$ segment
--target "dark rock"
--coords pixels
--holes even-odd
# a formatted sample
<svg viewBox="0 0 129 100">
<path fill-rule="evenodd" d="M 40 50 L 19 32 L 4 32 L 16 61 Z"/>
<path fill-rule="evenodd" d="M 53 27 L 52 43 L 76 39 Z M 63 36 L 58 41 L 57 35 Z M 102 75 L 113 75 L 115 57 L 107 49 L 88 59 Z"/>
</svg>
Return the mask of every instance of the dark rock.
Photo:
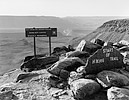
<svg viewBox="0 0 129 100">
<path fill-rule="evenodd" d="M 96 74 L 104 70 L 110 70 L 116 68 L 122 68 L 124 65 L 123 59 L 123 55 L 121 54 L 120 53 L 120 52 L 111 46 L 104 46 L 103 48 L 99 50 L 91 56 L 88 58 L 88 61 L 85 66 L 86 66 L 85 68 L 86 74 Z"/>
<path fill-rule="evenodd" d="M 53 87 L 61 89 L 65 88 L 68 84 L 68 82 L 60 79 L 61 78 L 59 78 L 55 76 L 50 76 L 48 80 L 49 80 L 49 85 Z"/>
<path fill-rule="evenodd" d="M 86 79 L 90 79 L 95 80 L 96 79 L 96 75 L 88 74 L 90 75 L 85 75 L 85 77 Z"/>
<path fill-rule="evenodd" d="M 113 42 L 107 42 L 107 46 L 113 46 Z"/>
<path fill-rule="evenodd" d="M 55 47 L 53 50 L 52 55 L 55 55 L 60 56 L 60 55 L 65 53 L 68 52 L 69 52 L 70 47 L 69 49 L 65 46 L 61 46 L 63 47 Z"/>
<path fill-rule="evenodd" d="M 102 48 L 102 46 L 101 46 L 98 44 L 97 44 L 87 41 L 84 47 L 83 51 L 85 51 L 92 55 L 92 54 L 96 52 L 97 50 Z"/>
<path fill-rule="evenodd" d="M 52 65 L 51 67 L 47 69 L 49 73 L 53 74 L 54 75 L 59 76 L 60 75 L 60 71 L 63 70 L 65 70 L 69 72 L 74 71 L 80 66 L 85 65 L 85 64 L 80 58 L 76 57 L 71 57 L 73 58 L 66 58 L 59 61 Z"/>
<path fill-rule="evenodd" d="M 30 60 L 23 63 L 20 68 L 22 68 L 20 69 L 24 71 L 24 69 L 28 69 L 29 72 L 34 70 L 45 69 L 46 67 L 46 65 L 52 64 L 59 60 L 59 58 L 55 56 L 51 56 L 49 57 L 45 57 L 37 58 L 33 58 Z"/>
<path fill-rule="evenodd" d="M 97 80 L 104 88 L 108 88 L 112 86 L 118 86 L 119 87 L 129 85 L 129 78 L 126 76 L 122 74 L 116 72 L 110 71 L 103 71 L 97 74 Z"/>
<path fill-rule="evenodd" d="M 92 95 L 87 97 L 84 99 L 82 100 L 108 100 L 107 97 L 107 92 L 103 91 L 100 91 Z"/>
<path fill-rule="evenodd" d="M 108 88 L 107 94 L 108 100 L 129 100 L 129 90 L 124 88 L 112 87 L 109 89 Z"/>
<path fill-rule="evenodd" d="M 125 70 L 129 72 L 129 66 L 128 64 L 125 68 Z"/>
<path fill-rule="evenodd" d="M 59 78 L 54 76 L 50 76 L 48 80 L 49 80 L 49 85 L 53 87 L 57 88 L 57 84 L 61 82 L 62 82 Z"/>
<path fill-rule="evenodd" d="M 70 88 L 72 91 L 75 99 L 76 98 L 78 100 L 85 100 L 86 97 L 87 99 L 87 97 L 92 95 L 96 93 L 100 90 L 100 85 L 96 82 L 94 80 L 88 79 L 79 79 L 74 81 L 70 84 Z"/>
<path fill-rule="evenodd" d="M 67 80 L 70 75 L 70 72 L 66 70 L 61 69 L 59 75 L 60 78 Z"/>
<path fill-rule="evenodd" d="M 75 50 L 72 45 L 68 45 L 68 51 L 74 51 Z"/>
<path fill-rule="evenodd" d="M 95 43 L 101 45 L 99 46 L 103 46 L 105 42 L 100 39 L 96 39 L 95 42 Z"/>
<path fill-rule="evenodd" d="M 34 59 L 34 55 L 30 56 L 26 56 L 24 60 L 24 62 L 31 60 L 33 57 Z M 39 54 L 41 55 L 36 55 L 37 58 L 45 57 L 47 55 L 45 54 Z"/>
</svg>

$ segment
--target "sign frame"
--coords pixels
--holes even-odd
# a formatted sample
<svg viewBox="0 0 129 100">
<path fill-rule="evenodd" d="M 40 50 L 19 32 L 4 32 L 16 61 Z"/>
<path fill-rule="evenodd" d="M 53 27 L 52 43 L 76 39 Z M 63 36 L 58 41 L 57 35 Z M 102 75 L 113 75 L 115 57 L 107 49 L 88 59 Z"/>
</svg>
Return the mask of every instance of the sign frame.
<svg viewBox="0 0 129 100">
<path fill-rule="evenodd" d="M 37 28 L 33 27 L 35 28 L 25 28 L 25 36 L 28 37 L 33 37 L 34 39 L 34 56 L 36 59 L 36 43 L 35 38 L 38 37 L 49 37 L 49 54 L 51 57 L 51 37 L 57 37 L 57 28 L 49 28 L 51 27 L 47 28 Z"/>
<path fill-rule="evenodd" d="M 26 37 L 57 37 L 57 28 L 52 28 L 48 27 L 50 28 L 25 28 L 25 33 Z"/>
</svg>

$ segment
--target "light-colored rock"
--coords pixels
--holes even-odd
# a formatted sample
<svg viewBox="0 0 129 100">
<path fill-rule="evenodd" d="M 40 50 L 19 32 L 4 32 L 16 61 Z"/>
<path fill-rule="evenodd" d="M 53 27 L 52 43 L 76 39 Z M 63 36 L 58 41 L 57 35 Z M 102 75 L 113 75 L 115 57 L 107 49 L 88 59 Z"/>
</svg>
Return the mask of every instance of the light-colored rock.
<svg viewBox="0 0 129 100">
<path fill-rule="evenodd" d="M 122 40 L 118 42 L 122 44 L 125 45 L 129 45 L 129 42 L 125 40 Z"/>
<path fill-rule="evenodd" d="M 97 74 L 97 81 L 105 88 L 113 86 L 124 86 L 129 85 L 129 78 L 126 76 L 122 74 L 116 72 L 110 71 L 103 71 Z"/>
<path fill-rule="evenodd" d="M 73 81 L 70 85 L 70 87 L 73 93 L 75 99 L 76 98 L 80 100 L 82 100 L 88 96 L 89 96 L 99 91 L 100 90 L 100 86 L 96 81 L 89 79 L 80 79 Z"/>
<path fill-rule="evenodd" d="M 74 71 L 73 70 L 70 74 L 69 80 L 68 83 L 71 84 L 71 82 L 72 82 L 83 77 L 83 73 L 78 73 Z"/>
<path fill-rule="evenodd" d="M 112 88 L 108 89 L 107 94 L 108 100 L 129 100 L 129 89 L 122 88 L 114 87 L 110 87 Z"/>
<path fill-rule="evenodd" d="M 84 47 L 86 43 L 85 39 L 84 41 L 83 39 L 76 48 L 76 51 L 83 51 Z"/>
</svg>

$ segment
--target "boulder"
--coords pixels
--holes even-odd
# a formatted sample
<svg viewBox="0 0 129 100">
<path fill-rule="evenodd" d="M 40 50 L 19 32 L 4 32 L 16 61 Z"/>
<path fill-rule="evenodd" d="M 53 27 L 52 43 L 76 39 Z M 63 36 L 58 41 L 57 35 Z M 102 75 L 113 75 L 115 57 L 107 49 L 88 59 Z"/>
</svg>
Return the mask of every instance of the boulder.
<svg viewBox="0 0 129 100">
<path fill-rule="evenodd" d="M 84 46 L 83 50 L 81 51 L 85 51 L 92 55 L 92 54 L 96 52 L 97 50 L 102 48 L 102 46 L 101 46 L 98 44 L 97 44 L 87 41 L 85 45 Z"/>
<path fill-rule="evenodd" d="M 34 58 L 31 59 L 25 62 L 20 66 L 21 70 L 25 71 L 30 71 L 28 72 L 35 70 L 41 69 L 45 69 L 47 65 L 52 64 L 59 60 L 59 57 L 54 56 L 50 56 L 48 57 Z M 26 70 L 26 69 L 27 69 L 28 70 Z"/>
<path fill-rule="evenodd" d="M 30 55 L 32 56 L 26 56 L 24 60 L 24 62 L 31 60 L 33 57 L 34 59 L 34 55 Z M 45 54 L 39 54 L 41 55 L 36 55 L 37 58 L 45 57 L 47 55 Z"/>
<path fill-rule="evenodd" d="M 63 47 L 55 47 L 53 50 L 52 55 L 55 55 L 60 56 L 60 55 L 65 53 L 70 51 L 69 50 L 66 46 L 65 46 L 61 46 Z"/>
<path fill-rule="evenodd" d="M 76 51 L 85 51 L 89 53 L 90 54 L 92 54 L 97 51 L 97 50 L 102 48 L 103 47 L 98 44 L 93 43 L 89 41 L 82 40 L 76 48 Z"/>
<path fill-rule="evenodd" d="M 87 58 L 91 55 L 90 54 L 84 51 L 74 51 L 72 52 L 68 52 L 66 55 L 66 57 L 69 57 L 67 58 L 72 57 L 76 57 L 83 58 Z"/>
<path fill-rule="evenodd" d="M 48 72 L 54 75 L 59 76 L 62 69 L 64 71 L 65 70 L 69 72 L 73 71 L 77 71 L 75 70 L 80 66 L 85 65 L 85 64 L 80 58 L 76 57 L 71 57 L 73 58 L 67 58 L 60 60 L 54 64 L 49 68 L 47 70 Z"/>
<path fill-rule="evenodd" d="M 96 74 L 104 70 L 110 70 L 116 68 L 122 68 L 124 65 L 123 59 L 123 55 L 122 54 L 121 55 L 119 51 L 115 49 L 111 46 L 105 46 L 101 49 L 100 49 L 91 56 L 89 57 L 85 66 L 86 66 L 85 68 L 86 74 Z"/>
<path fill-rule="evenodd" d="M 129 78 L 126 76 L 116 72 L 110 71 L 105 71 L 107 70 L 103 71 L 97 74 L 97 80 L 104 88 L 108 88 L 112 86 L 119 86 L 117 87 L 121 86 L 119 87 L 129 85 Z"/>
<path fill-rule="evenodd" d="M 100 91 L 92 95 L 88 96 L 84 99 L 82 100 L 108 100 L 107 97 L 107 92 L 103 91 Z"/>
<path fill-rule="evenodd" d="M 67 81 L 64 81 L 60 79 L 59 78 L 54 76 L 50 76 L 48 80 L 49 80 L 48 85 L 50 85 L 52 87 L 58 88 L 62 89 L 68 85 Z"/>
<path fill-rule="evenodd" d="M 73 81 L 70 85 L 70 89 L 72 90 L 74 98 L 76 98 L 78 100 L 85 100 L 86 97 L 93 95 L 93 94 L 98 92 L 100 90 L 100 86 L 96 81 L 89 79 L 80 79 Z"/>
<path fill-rule="evenodd" d="M 95 43 L 101 45 L 99 46 L 103 46 L 105 42 L 100 39 L 96 39 L 95 42 Z"/>
<path fill-rule="evenodd" d="M 108 100 L 129 100 L 129 90 L 124 88 L 112 87 L 111 88 L 107 90 L 107 94 Z"/>
</svg>

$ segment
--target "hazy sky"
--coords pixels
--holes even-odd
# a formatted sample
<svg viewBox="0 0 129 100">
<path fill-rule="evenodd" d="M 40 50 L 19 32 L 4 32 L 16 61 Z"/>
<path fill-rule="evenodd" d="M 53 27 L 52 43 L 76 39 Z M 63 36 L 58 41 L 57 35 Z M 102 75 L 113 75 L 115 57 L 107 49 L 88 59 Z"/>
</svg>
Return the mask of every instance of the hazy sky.
<svg viewBox="0 0 129 100">
<path fill-rule="evenodd" d="M 60 17 L 71 16 L 129 16 L 129 0 L 0 0 L 0 15 L 29 15 L 46 16 L 56 16 Z"/>
</svg>

